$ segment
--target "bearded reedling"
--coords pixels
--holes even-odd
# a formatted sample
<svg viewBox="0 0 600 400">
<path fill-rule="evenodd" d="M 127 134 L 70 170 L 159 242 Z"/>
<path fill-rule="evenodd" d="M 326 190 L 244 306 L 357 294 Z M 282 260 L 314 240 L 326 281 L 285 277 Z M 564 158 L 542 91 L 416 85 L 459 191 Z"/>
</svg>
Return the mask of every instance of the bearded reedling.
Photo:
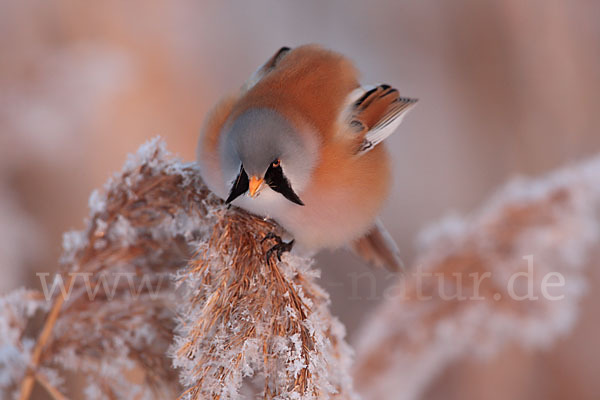
<svg viewBox="0 0 600 400">
<path fill-rule="evenodd" d="M 211 190 L 229 203 L 278 222 L 295 239 L 287 244 L 274 234 L 278 244 L 271 249 L 280 256 L 282 251 L 290 250 L 294 242 L 308 250 L 339 247 L 348 244 L 368 262 L 395 270 L 402 267 L 397 247 L 377 217 L 390 191 L 391 169 L 388 152 L 382 142 L 396 130 L 405 114 L 416 103 L 415 99 L 400 97 L 399 92 L 387 84 L 365 89 L 359 85 L 356 68 L 346 57 L 315 45 L 305 45 L 292 49 L 283 47 L 251 76 L 239 92 L 220 101 L 209 115 L 200 136 L 197 157 L 202 177 Z"/>
</svg>

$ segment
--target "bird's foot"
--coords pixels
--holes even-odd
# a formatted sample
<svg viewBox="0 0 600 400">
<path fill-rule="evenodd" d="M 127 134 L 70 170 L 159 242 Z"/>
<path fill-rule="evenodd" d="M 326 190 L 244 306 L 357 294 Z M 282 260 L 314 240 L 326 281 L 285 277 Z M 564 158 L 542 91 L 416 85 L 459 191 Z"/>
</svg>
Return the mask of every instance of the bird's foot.
<svg viewBox="0 0 600 400">
<path fill-rule="evenodd" d="M 270 258 L 275 254 L 279 262 L 281 260 L 281 255 L 286 252 L 288 252 L 292 250 L 294 244 L 294 240 L 287 243 L 282 240 L 280 236 L 272 232 L 270 232 L 262 239 L 261 243 L 264 243 L 266 240 L 273 239 L 275 240 L 276 244 L 269 249 L 266 254 L 266 260 L 268 264 Z"/>
</svg>

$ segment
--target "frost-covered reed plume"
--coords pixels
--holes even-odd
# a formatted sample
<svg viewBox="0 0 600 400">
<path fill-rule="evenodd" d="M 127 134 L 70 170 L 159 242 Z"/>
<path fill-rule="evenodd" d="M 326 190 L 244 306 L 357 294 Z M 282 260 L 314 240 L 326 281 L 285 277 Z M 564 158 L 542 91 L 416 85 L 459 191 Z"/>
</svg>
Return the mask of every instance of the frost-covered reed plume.
<svg viewBox="0 0 600 400">
<path fill-rule="evenodd" d="M 265 263 L 265 255 L 273 241 L 262 243 L 267 234 L 279 230 L 274 224 L 244 213 L 219 210 L 215 216 L 217 220 L 210 238 L 199 246 L 198 253 L 186 269 L 179 273 L 178 281 L 184 288 L 184 303 L 180 309 L 181 321 L 173 350 L 175 365 L 182 368 L 183 382 L 188 389 L 183 397 L 190 399 L 229 399 L 246 398 L 285 399 L 327 399 L 334 394 L 346 399 L 352 398 L 351 382 L 348 372 L 351 352 L 344 341 L 344 328 L 328 311 L 328 296 L 314 281 L 318 273 L 311 268 L 311 260 L 294 256 L 286 257 L 283 262 L 275 263 L 275 256 Z"/>
<path fill-rule="evenodd" d="M 65 370 L 83 374 L 87 380 L 85 393 L 78 396 L 91 399 L 102 398 L 162 398 L 175 396 L 180 390 L 176 374 L 166 353 L 172 339 L 175 323 L 172 309 L 173 293 L 169 275 L 183 266 L 192 253 L 192 243 L 201 238 L 208 227 L 203 223 L 211 197 L 192 171 L 174 160 L 168 160 L 163 144 L 153 140 L 127 161 L 125 167 L 107 183 L 105 193 L 94 192 L 90 199 L 90 215 L 84 231 L 66 233 L 64 237 L 63 270 L 53 281 L 42 273 L 40 277 L 45 293 L 35 294 L 36 301 L 27 300 L 34 293 L 20 292 L 21 298 L 11 303 L 52 308 L 35 345 L 24 333 L 25 321 L 11 327 L 15 333 L 7 342 L 6 329 L 0 329 L 1 353 L 13 353 L 11 360 L 0 360 L 0 387 L 7 399 L 9 392 L 21 391 L 20 398 L 27 399 L 36 380 L 58 398 L 67 388 L 61 377 Z M 23 316 L 5 308 L 0 312 Z"/>
<path fill-rule="evenodd" d="M 45 293 L 21 290 L 0 298 L 0 397 L 18 396 L 27 400 L 36 381 L 56 399 L 62 399 L 68 388 L 62 377 L 65 371 L 83 374 L 88 381 L 84 392 L 69 397 L 92 399 L 158 399 L 175 398 L 185 392 L 185 398 L 237 398 L 239 390 L 256 392 L 265 398 L 325 398 L 334 393 L 351 393 L 348 365 L 350 352 L 343 339 L 344 329 L 328 312 L 328 296 L 314 282 L 317 273 L 310 268 L 311 260 L 284 256 L 284 261 L 266 263 L 265 253 L 272 242 L 261 243 L 262 237 L 277 228 L 272 224 L 235 209 L 227 210 L 221 201 L 209 193 L 192 165 L 185 165 L 167 153 L 161 141 L 153 140 L 142 147 L 108 183 L 104 195 L 96 191 L 90 198 L 90 214 L 85 231 L 66 233 L 64 242 L 63 271 L 52 281 L 40 274 Z M 27 321 L 37 313 L 47 313 L 44 328 L 36 341 L 26 333 Z M 176 273 L 182 296 L 177 296 L 173 278 Z M 176 366 L 181 366 L 179 381 L 172 357 Z"/>
<path fill-rule="evenodd" d="M 62 273 L 53 280 L 40 273 L 43 292 L 19 289 L 0 298 L 0 398 L 29 399 L 34 385 L 39 384 L 55 399 L 75 398 L 98 399 L 301 399 L 358 399 L 351 386 L 355 383 L 364 399 L 416 399 L 430 380 L 448 363 L 468 352 L 491 353 L 510 340 L 532 346 L 548 345 L 571 328 L 584 287 L 582 272 L 585 252 L 598 238 L 596 212 L 600 199 L 600 159 L 562 171 L 540 181 L 521 181 L 510 185 L 473 217 L 447 221 L 429 235 L 413 269 L 398 282 L 399 292 L 385 301 L 359 334 L 357 360 L 350 376 L 351 349 L 344 341 L 344 327 L 330 314 L 328 294 L 315 283 L 318 274 L 310 259 L 286 253 L 281 261 L 265 257 L 274 240 L 264 238 L 280 229 L 273 223 L 226 206 L 206 189 L 193 165 L 182 163 L 167 153 L 162 142 L 154 140 L 143 146 L 107 184 L 103 193 L 95 192 L 90 198 L 90 213 L 85 230 L 65 235 Z M 531 276 L 536 289 L 550 273 L 561 273 L 564 299 L 557 301 L 540 296 L 536 301 L 518 300 L 509 288 L 512 277 L 521 272 Z M 75 376 L 87 379 L 82 391 L 72 387 L 67 378 Z M 39 316 L 45 321 L 38 333 L 35 328 Z M 519 296 L 530 287 L 516 287 Z"/>
<path fill-rule="evenodd" d="M 413 272 L 396 285 L 394 295 L 389 297 L 365 324 L 357 342 L 357 361 L 354 372 L 356 389 L 367 399 L 418 399 L 432 379 L 454 360 L 469 355 L 487 356 L 501 350 L 501 346 L 509 340 L 530 348 L 550 347 L 559 336 L 569 332 L 576 320 L 579 300 L 585 292 L 587 254 L 598 241 L 598 212 L 600 208 L 600 156 L 587 162 L 560 170 L 540 180 L 517 179 L 498 192 L 482 209 L 467 218 L 451 217 L 422 234 L 420 255 L 414 264 Z"/>
</svg>

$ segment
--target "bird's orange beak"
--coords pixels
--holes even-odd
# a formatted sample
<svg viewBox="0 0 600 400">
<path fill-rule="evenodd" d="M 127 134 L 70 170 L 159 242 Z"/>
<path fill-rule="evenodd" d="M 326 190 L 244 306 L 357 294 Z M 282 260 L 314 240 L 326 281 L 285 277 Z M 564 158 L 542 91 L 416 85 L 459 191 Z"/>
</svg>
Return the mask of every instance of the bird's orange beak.
<svg viewBox="0 0 600 400">
<path fill-rule="evenodd" d="M 252 176 L 249 182 L 249 193 L 251 197 L 255 197 L 260 187 L 264 181 L 265 180 L 255 177 L 257 176 Z"/>
</svg>

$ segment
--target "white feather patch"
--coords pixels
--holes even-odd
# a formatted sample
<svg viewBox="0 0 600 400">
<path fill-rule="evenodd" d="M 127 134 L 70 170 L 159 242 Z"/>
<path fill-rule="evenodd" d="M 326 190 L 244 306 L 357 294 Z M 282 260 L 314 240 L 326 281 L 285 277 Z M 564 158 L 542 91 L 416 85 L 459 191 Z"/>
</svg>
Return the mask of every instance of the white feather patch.
<svg viewBox="0 0 600 400">
<path fill-rule="evenodd" d="M 384 115 L 366 134 L 364 140 L 356 154 L 364 154 L 391 135 L 398 127 L 409 110 L 412 109 L 417 101 L 416 99 L 406 98 L 401 97 L 389 107 L 388 111 Z"/>
</svg>

